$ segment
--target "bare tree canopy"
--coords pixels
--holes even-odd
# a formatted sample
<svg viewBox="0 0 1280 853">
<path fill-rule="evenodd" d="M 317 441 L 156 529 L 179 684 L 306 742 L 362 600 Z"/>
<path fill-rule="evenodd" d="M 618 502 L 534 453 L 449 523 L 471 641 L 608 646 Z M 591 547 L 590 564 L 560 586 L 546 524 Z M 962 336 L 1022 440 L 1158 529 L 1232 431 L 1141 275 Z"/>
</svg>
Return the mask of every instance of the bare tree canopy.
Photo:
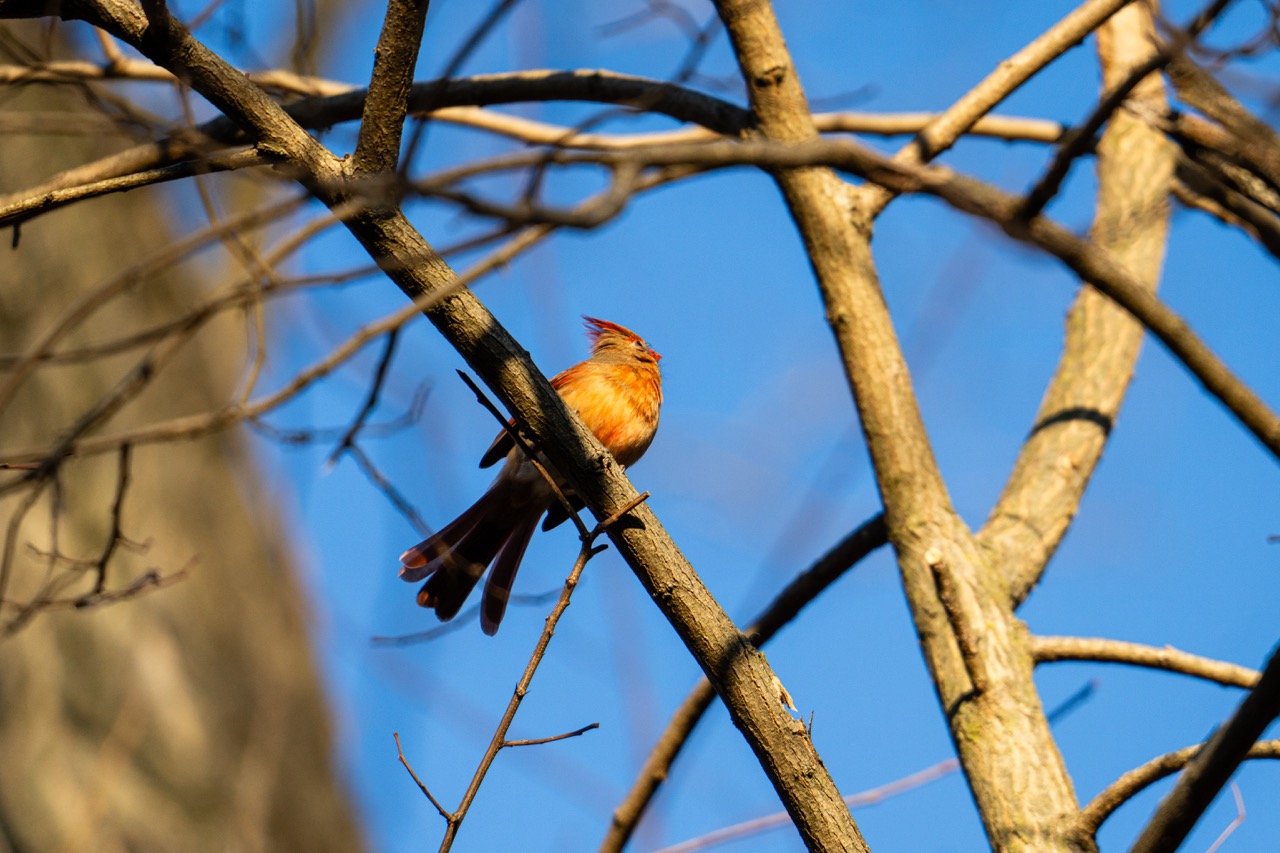
<svg viewBox="0 0 1280 853">
<path fill-rule="evenodd" d="M 0 671 L 0 737 L 42 774 L 8 763 L 0 789 L 0 844 L 73 848 L 95 834 L 125 848 L 353 849 L 362 828 L 377 849 L 733 849 L 1078 851 L 1273 850 L 1280 839 L 1280 742 L 1267 734 L 1280 709 L 1279 376 L 1275 351 L 1280 245 L 1280 7 L 1269 2 L 1017 4 L 677 3 L 182 3 L 163 0 L 0 0 L 1 225 L 11 237 L 0 275 L 7 343 L 0 352 L 0 631 L 15 655 Z M 637 350 L 612 359 L 614 403 L 644 422 L 643 437 L 624 442 L 555 375 L 587 354 L 578 316 Z M 111 799 L 100 790 L 175 760 L 193 743 L 225 762 L 203 823 L 181 776 Z M 512 539 L 485 500 L 463 513 L 505 455 L 497 492 L 515 508 Z M 169 834 L 132 827 L 144 801 L 186 826 Z M 481 634 L 465 594 L 491 560 Z M 86 727 L 40 711 L 49 702 L 95 709 Z M 146 686 L 196 670 L 210 679 L 173 695 Z M 313 652 L 339 722 L 332 737 Z M 547 531 L 523 543 L 549 503 Z"/>
</svg>

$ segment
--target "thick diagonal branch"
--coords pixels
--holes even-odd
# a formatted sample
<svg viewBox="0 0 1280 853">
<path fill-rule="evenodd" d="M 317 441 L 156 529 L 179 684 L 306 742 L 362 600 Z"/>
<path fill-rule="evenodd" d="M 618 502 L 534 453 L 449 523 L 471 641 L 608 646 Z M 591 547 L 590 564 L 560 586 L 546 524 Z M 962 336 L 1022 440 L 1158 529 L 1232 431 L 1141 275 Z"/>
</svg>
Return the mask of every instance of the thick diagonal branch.
<svg viewBox="0 0 1280 853">
<path fill-rule="evenodd" d="M 448 341 L 497 394 L 599 519 L 609 518 L 632 504 L 638 495 L 614 459 L 566 406 L 524 351 L 469 290 L 452 290 L 456 275 L 399 210 L 370 210 L 350 204 L 358 195 L 348 184 L 337 161 L 255 86 L 176 23 L 158 41 L 136 8 L 123 0 L 85 0 L 94 17 L 110 24 L 111 31 L 182 77 L 282 161 L 315 196 L 331 208 L 341 211 L 344 224 L 386 273 L 410 298 L 432 302 L 425 314 Z M 828 849 L 866 849 L 801 722 L 791 717 L 778 698 L 778 677 L 725 614 L 646 504 L 609 528 L 609 536 L 712 682 L 807 842 Z M 433 294 L 444 291 L 449 296 L 432 301 Z"/>
<path fill-rule="evenodd" d="M 615 810 L 605 837 L 598 849 L 600 853 L 617 853 L 625 847 L 660 786 L 666 780 L 672 764 L 716 696 L 707 679 L 701 679 L 672 715 L 627 795 Z M 878 515 L 859 526 L 803 573 L 796 577 L 744 631 L 757 647 L 763 646 L 808 603 L 873 550 L 886 543 L 883 515 Z"/>
</svg>

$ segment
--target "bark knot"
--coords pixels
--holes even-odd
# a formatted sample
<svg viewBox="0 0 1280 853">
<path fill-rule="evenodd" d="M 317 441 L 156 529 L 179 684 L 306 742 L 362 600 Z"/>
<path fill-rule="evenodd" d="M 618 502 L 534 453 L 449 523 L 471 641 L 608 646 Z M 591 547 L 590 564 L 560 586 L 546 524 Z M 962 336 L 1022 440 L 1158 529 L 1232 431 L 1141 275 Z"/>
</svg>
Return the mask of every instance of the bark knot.
<svg viewBox="0 0 1280 853">
<path fill-rule="evenodd" d="M 785 65 L 775 65 L 766 69 L 753 78 L 753 84 L 758 89 L 764 89 L 777 87 L 784 81 L 787 75 L 787 70 Z"/>
</svg>

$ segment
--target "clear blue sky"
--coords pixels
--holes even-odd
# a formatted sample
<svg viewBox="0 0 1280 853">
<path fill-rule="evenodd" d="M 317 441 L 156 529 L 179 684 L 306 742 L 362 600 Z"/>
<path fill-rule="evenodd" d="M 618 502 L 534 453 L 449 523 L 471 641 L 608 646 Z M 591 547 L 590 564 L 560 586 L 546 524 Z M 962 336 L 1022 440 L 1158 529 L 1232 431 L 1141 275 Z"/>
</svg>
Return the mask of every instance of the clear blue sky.
<svg viewBox="0 0 1280 853">
<path fill-rule="evenodd" d="M 810 271 L 776 189 L 764 174 L 742 170 L 696 179 L 639 199 L 620 219 L 593 233 L 566 233 L 476 287 L 479 295 L 549 375 L 586 355 L 581 313 L 630 325 L 663 354 L 666 403 L 658 439 L 632 478 L 729 614 L 745 622 L 795 573 L 878 509 L 877 495 Z M 1277 464 L 1150 339 L 1110 446 L 1068 538 L 1021 615 L 1037 633 L 1111 637 L 1179 648 L 1257 667 L 1277 640 L 1280 562 Z M 515 608 L 492 640 L 473 625 L 425 646 L 372 648 L 371 636 L 421 631 L 437 624 L 395 575 L 397 554 L 419 537 L 347 459 L 326 473 L 327 446 L 295 451 L 263 446 L 292 514 L 316 617 L 315 633 L 337 714 L 338 750 L 377 851 L 433 850 L 444 825 L 397 763 L 391 732 L 398 730 L 416 770 L 445 804 L 455 805 L 527 660 L 547 608 Z M 927 199 L 903 199 L 880 220 L 873 247 L 937 453 L 956 504 L 971 525 L 981 525 L 1028 430 L 1059 351 L 1064 314 L 1077 285 L 1060 266 Z M 456 850 L 591 850 L 657 732 L 699 673 L 626 566 L 609 550 L 590 565 L 511 735 L 542 737 L 598 721 L 602 727 L 578 739 L 501 754 L 462 831 Z M 843 793 L 877 787 L 953 755 L 919 652 L 889 552 L 883 550 L 838 583 L 767 649 Z M 889 111 L 942 109 L 1071 7 L 1071 3 L 780 3 L 782 25 L 810 98 L 840 107 Z M 1144 760 L 1203 739 L 1242 694 L 1169 674 L 1060 663 L 1036 675 L 1047 707 L 1097 679 L 1095 696 L 1055 729 L 1082 801 Z M 453 373 L 462 363 L 426 322 L 415 323 L 403 338 L 381 417 L 398 415 L 420 382 L 432 389 L 421 421 L 405 432 L 364 446 L 432 525 L 441 526 L 481 492 L 492 475 L 475 467 L 495 428 Z M 1263 397 L 1280 406 L 1275 333 L 1280 301 L 1273 262 L 1247 240 L 1198 214 L 1177 211 L 1162 293 Z M 641 10 L 643 3 L 529 0 L 463 69 L 464 74 L 529 67 L 610 69 L 664 78 L 677 67 L 686 43 L 662 20 L 606 37 L 600 28 Z M 722 709 L 713 711 L 696 734 L 633 849 L 649 850 L 780 809 L 774 793 Z M 962 778 L 955 775 L 854 815 L 876 853 L 980 850 L 985 842 Z M 278 379 L 363 324 L 404 304 L 392 284 L 378 279 L 311 301 L 285 317 L 294 345 L 273 364 Z M 1086 114 L 1099 85 L 1091 42 L 1064 57 L 1002 110 L 1071 122 Z M 1273 851 L 1280 836 L 1280 766 L 1249 765 L 1237 776 L 1249 815 L 1224 850 Z M 966 142 L 946 161 L 1012 191 L 1026 188 L 1047 161 L 1042 147 Z M 343 424 L 356 410 L 378 349 L 277 419 L 281 423 Z M 517 583 L 517 593 L 556 590 L 577 552 L 569 527 L 535 538 Z M 486 4 L 434 2 L 419 77 L 434 77 Z M 366 80 L 381 9 L 361 3 L 324 75 L 353 82 Z M 1101 834 L 1103 850 L 1125 849 L 1166 787 L 1159 786 L 1118 812 Z M 433 128 L 426 159 L 439 165 L 500 147 L 477 135 Z M 1083 162 L 1051 215 L 1081 231 L 1090 218 L 1091 164 Z M 437 246 L 469 232 L 453 210 L 416 204 L 414 221 Z M 341 233 L 318 244 L 304 261 L 314 271 L 360 264 L 359 248 Z M 1204 850 L 1236 814 L 1228 796 L 1220 799 L 1185 849 Z M 739 852 L 801 849 L 795 831 L 785 828 L 722 848 Z M 522 115 L 569 122 L 594 112 L 581 104 L 519 107 Z M 721 37 L 702 66 L 706 74 L 732 81 L 736 71 Z M 1242 95 L 1258 95 L 1248 79 L 1277 73 L 1273 58 L 1247 63 L 1233 79 Z M 269 45 L 268 22 L 250 19 L 249 39 Z M 1236 33 L 1256 23 L 1254 7 L 1240 6 Z M 700 22 L 712 13 L 706 3 L 685 4 Z M 1181 2 L 1167 11 L 1182 21 L 1193 7 Z M 614 129 L 671 126 L 630 122 Z"/>
</svg>

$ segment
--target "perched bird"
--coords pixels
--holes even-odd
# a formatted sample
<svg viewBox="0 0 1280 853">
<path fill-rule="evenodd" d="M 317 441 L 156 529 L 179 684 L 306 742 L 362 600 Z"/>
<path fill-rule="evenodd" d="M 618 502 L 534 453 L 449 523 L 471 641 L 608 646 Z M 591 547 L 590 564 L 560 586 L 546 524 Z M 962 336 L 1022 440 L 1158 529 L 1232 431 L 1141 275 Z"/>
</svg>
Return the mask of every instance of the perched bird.
<svg viewBox="0 0 1280 853">
<path fill-rule="evenodd" d="M 488 467 L 505 457 L 505 464 L 492 484 L 476 503 L 434 535 L 401 554 L 400 578 L 411 583 L 427 578 L 416 598 L 420 606 L 433 609 L 443 622 L 454 617 L 490 563 L 495 564 L 483 591 L 480 619 L 485 634 L 494 635 L 503 616 L 518 567 L 540 517 L 547 512 L 544 531 L 561 523 L 569 516 L 542 475 L 504 430 L 481 458 L 480 467 Z M 590 358 L 556 375 L 549 383 L 624 468 L 643 456 L 656 434 L 662 400 L 659 354 L 628 329 L 607 321 L 584 316 L 592 350 Z"/>
</svg>

